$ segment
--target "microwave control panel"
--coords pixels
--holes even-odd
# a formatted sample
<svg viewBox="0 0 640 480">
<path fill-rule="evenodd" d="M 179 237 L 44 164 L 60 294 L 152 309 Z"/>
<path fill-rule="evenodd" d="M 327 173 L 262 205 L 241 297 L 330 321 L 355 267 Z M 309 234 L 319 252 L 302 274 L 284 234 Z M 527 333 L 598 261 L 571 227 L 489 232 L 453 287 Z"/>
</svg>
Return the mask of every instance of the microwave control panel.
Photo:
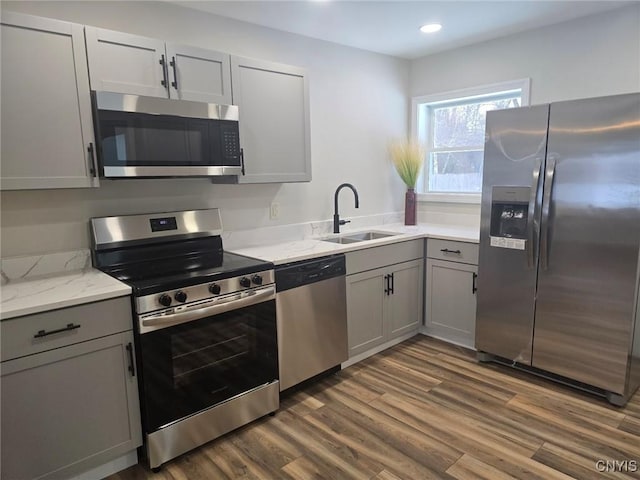
<svg viewBox="0 0 640 480">
<path fill-rule="evenodd" d="M 229 124 L 225 124 L 221 126 L 222 154 L 225 159 L 239 159 L 240 153 L 239 135 L 237 122 L 229 122 Z"/>
</svg>

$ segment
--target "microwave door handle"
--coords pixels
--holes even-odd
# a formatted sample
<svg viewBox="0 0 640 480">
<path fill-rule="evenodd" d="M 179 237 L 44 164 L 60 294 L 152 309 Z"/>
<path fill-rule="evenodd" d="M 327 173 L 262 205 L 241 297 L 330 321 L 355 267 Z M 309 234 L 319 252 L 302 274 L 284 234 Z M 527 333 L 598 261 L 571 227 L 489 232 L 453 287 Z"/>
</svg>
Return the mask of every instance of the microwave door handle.
<svg viewBox="0 0 640 480">
<path fill-rule="evenodd" d="M 210 316 L 242 308 L 264 302 L 275 298 L 275 287 L 271 286 L 270 287 L 256 290 L 254 294 L 241 298 L 237 295 L 233 295 L 230 299 L 223 300 L 214 305 L 194 310 L 189 310 L 173 314 L 152 316 L 142 320 L 140 324 L 144 327 L 167 327 L 184 323 L 196 320 Z"/>
<path fill-rule="evenodd" d="M 542 158 L 536 158 L 536 166 L 533 171 L 531 193 L 528 207 L 527 226 L 527 262 L 529 269 L 534 267 L 535 254 L 534 250 L 535 234 L 535 218 L 537 210 L 538 195 L 539 191 L 542 162 Z"/>
<path fill-rule="evenodd" d="M 550 228 L 549 224 L 550 208 L 551 199 L 556 167 L 556 158 L 552 156 L 549 156 L 549 166 L 546 172 L 545 187 L 544 192 L 542 213 L 541 236 L 540 254 L 541 258 L 541 265 L 544 270 L 547 270 L 549 265 L 549 242 Z"/>
</svg>

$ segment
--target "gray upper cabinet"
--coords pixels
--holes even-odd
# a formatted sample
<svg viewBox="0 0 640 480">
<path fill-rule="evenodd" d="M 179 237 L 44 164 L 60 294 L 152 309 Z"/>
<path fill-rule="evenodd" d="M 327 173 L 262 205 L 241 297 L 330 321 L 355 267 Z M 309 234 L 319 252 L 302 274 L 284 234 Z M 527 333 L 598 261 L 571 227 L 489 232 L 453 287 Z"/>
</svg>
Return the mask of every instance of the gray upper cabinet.
<svg viewBox="0 0 640 480">
<path fill-rule="evenodd" d="M 188 46 L 166 43 L 166 51 L 169 68 L 169 76 L 170 98 L 194 101 L 201 101 L 227 105 L 232 103 L 230 59 L 229 54 Z"/>
<path fill-rule="evenodd" d="M 169 43 L 156 39 L 88 26 L 85 29 L 91 85 L 92 89 L 131 94 L 226 104 L 231 104 L 231 87 L 229 55 L 219 52 Z"/>
<path fill-rule="evenodd" d="M 88 26 L 85 29 L 91 86 L 92 90 L 100 90 L 141 95 L 164 97 L 168 96 L 166 84 L 166 72 L 164 64 L 166 61 L 164 41 Z"/>
<path fill-rule="evenodd" d="M 239 106 L 240 124 L 240 141 L 244 152 L 245 175 L 238 177 L 238 183 L 259 183 L 302 182 L 311 180 L 311 159 L 308 79 L 305 70 L 301 68 L 253 59 L 231 56 L 231 72 L 234 104 Z"/>
<path fill-rule="evenodd" d="M 1 25 L 1 141 L 2 175 L 1 186 L 3 190 L 22 189 L 74 188 L 97 186 L 91 150 L 94 141 L 83 27 L 76 24 L 3 11 Z"/>
</svg>

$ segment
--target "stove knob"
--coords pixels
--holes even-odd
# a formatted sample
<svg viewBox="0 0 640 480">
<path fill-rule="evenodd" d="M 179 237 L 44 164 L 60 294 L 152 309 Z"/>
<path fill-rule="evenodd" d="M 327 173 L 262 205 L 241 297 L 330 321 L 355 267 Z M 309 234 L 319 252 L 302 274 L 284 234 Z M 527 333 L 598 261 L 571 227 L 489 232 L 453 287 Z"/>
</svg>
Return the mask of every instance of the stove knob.
<svg viewBox="0 0 640 480">
<path fill-rule="evenodd" d="M 167 307 L 171 305 L 172 301 L 171 297 L 167 294 L 166 293 L 161 295 L 160 296 L 158 299 L 159 303 L 162 305 Z"/>
<path fill-rule="evenodd" d="M 254 284 L 258 285 L 262 285 L 263 280 L 261 275 L 256 274 L 251 279 Z"/>
<path fill-rule="evenodd" d="M 176 292 L 174 297 L 176 301 L 184 303 L 187 299 L 187 295 L 186 293 L 182 291 L 177 291 L 179 292 Z"/>
<path fill-rule="evenodd" d="M 221 290 L 221 289 L 220 285 L 214 283 L 210 285 L 209 286 L 209 291 L 213 294 L 217 295 L 220 294 Z"/>
<path fill-rule="evenodd" d="M 251 283 L 250 279 L 246 277 L 242 277 L 239 281 L 240 286 L 247 288 L 250 287 Z"/>
</svg>

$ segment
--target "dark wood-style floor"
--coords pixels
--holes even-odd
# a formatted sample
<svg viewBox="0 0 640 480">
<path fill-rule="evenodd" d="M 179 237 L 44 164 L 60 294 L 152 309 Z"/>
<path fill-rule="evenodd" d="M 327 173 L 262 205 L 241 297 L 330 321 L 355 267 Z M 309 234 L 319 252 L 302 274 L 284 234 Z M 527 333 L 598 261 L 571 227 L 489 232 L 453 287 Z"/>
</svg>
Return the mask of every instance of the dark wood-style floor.
<svg viewBox="0 0 640 480">
<path fill-rule="evenodd" d="M 537 479 L 561 479 L 640 478 L 640 394 L 636 394 L 624 409 L 613 408 L 603 400 L 502 366 L 476 363 L 471 352 L 420 335 L 306 388 L 284 400 L 276 416 L 264 418 L 203 446 L 168 463 L 157 475 L 139 465 L 112 476 L 110 480 L 153 479 L 196 480 L 213 479 L 378 479 L 382 480 L 447 478 L 500 480 L 514 478 Z M 596 467 L 597 460 L 629 460 L 627 471 L 637 462 L 638 472 L 600 473 Z"/>
</svg>

